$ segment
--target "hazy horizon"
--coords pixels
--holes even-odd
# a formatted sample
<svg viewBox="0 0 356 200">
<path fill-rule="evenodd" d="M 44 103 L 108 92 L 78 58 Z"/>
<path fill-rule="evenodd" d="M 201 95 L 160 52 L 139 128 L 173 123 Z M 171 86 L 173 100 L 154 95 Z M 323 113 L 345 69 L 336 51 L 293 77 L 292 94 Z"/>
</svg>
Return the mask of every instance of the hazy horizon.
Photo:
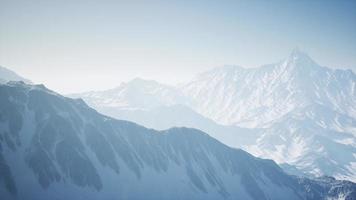
<svg viewBox="0 0 356 200">
<path fill-rule="evenodd" d="M 356 2 L 348 1 L 271 1 L 267 2 L 249 1 L 224 1 L 219 3 L 210 1 L 185 2 L 177 1 L 154 1 L 149 4 L 142 1 L 106 1 L 102 3 L 82 1 L 69 2 L 57 1 L 36 1 L 35 3 L 26 1 L 0 1 L 0 65 L 10 69 L 37 83 L 43 83 L 50 88 L 63 94 L 111 88 L 137 77 L 155 80 L 170 85 L 189 80 L 196 74 L 219 66 L 230 65 L 237 65 L 245 67 L 256 67 L 266 64 L 275 63 L 288 56 L 292 49 L 297 47 L 306 52 L 320 65 L 335 68 L 348 68 L 356 71 L 356 26 L 354 22 L 356 18 Z"/>
<path fill-rule="evenodd" d="M 229 200 L 233 199 L 254 200 L 289 200 L 355 199 L 356 190 L 356 0 L 196 0 L 192 1 L 180 0 L 0 0 L 0 199 L 12 200 L 25 199 L 84 199 L 88 200 L 109 199 Z"/>
</svg>

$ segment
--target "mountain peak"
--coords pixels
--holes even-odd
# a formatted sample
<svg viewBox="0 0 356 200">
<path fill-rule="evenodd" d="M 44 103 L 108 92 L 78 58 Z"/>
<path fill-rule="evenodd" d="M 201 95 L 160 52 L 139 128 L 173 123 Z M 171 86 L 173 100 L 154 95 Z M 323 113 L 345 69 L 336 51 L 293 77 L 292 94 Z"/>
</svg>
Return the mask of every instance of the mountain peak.
<svg viewBox="0 0 356 200">
<path fill-rule="evenodd" d="M 159 83 L 154 80 L 145 79 L 138 77 L 135 78 L 127 82 L 129 84 L 145 84 L 152 83 L 157 84 Z"/>
<path fill-rule="evenodd" d="M 355 194 L 355 184 L 351 182 L 343 182 L 332 179 L 315 180 L 295 177 L 283 172 L 274 161 L 256 158 L 244 151 L 226 146 L 197 129 L 181 128 L 174 128 L 162 131 L 146 128 L 130 122 L 107 117 L 86 106 L 83 101 L 57 96 L 51 96 L 47 93 L 31 92 L 33 86 L 19 83 L 25 88 L 15 87 L 11 88 L 4 84 L 0 84 L 0 105 L 1 115 L 0 132 L 7 140 L 0 140 L 0 145 L 4 150 L 0 152 L 1 169 L 0 176 L 5 178 L 0 181 L 5 187 L 0 189 L 1 199 L 17 199 L 25 196 L 32 200 L 44 194 L 45 198 L 74 199 L 81 196 L 87 196 L 89 200 L 94 199 L 116 198 L 139 199 L 146 196 L 150 199 L 261 199 L 334 199 L 341 196 L 350 200 Z M 162 192 L 157 192 L 156 187 L 165 188 Z"/>
<path fill-rule="evenodd" d="M 293 54 L 304 53 L 298 46 L 297 46 L 293 48 L 291 53 Z"/>
<path fill-rule="evenodd" d="M 288 58 L 288 60 L 301 60 L 299 59 L 308 60 L 312 60 L 309 55 L 305 52 L 301 50 L 297 47 L 295 48 L 294 48 Z"/>
<path fill-rule="evenodd" d="M 159 83 L 154 80 L 150 80 L 137 77 L 138 78 L 135 78 L 126 82 L 122 82 L 119 87 L 118 87 L 114 89 L 119 89 L 123 87 L 133 87 L 137 88 L 138 87 L 140 88 L 146 86 L 157 86 L 161 84 Z"/>
<path fill-rule="evenodd" d="M 284 61 L 283 68 L 286 67 L 292 69 L 296 69 L 304 71 L 310 69 L 318 69 L 318 64 L 305 52 L 296 47 L 297 48 L 294 48 L 290 54 Z"/>
</svg>

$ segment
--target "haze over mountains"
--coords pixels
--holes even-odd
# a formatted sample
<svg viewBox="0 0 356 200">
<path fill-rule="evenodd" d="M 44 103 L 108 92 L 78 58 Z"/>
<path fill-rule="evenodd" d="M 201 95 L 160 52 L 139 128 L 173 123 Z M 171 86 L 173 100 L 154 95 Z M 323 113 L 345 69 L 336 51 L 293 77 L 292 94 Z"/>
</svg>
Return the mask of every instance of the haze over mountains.
<svg viewBox="0 0 356 200">
<path fill-rule="evenodd" d="M 80 97 L 100 112 L 113 117 L 107 117 L 90 108 L 82 100 L 66 98 L 40 85 L 29 85 L 30 81 L 5 68 L 0 68 L 0 130 L 0 196 L 8 199 L 39 198 L 71 198 L 100 199 L 104 198 L 147 199 L 234 199 L 352 199 L 356 194 L 356 184 L 346 181 L 339 181 L 329 177 L 309 179 L 285 174 L 311 175 L 318 176 L 325 175 L 355 181 L 356 166 L 355 75 L 349 70 L 335 70 L 319 66 L 306 54 L 296 50 L 287 58 L 279 63 L 250 69 L 234 66 L 226 66 L 199 74 L 191 81 L 176 87 L 138 78 L 110 90 L 69 95 L 73 97 Z M 244 149 L 240 150 L 228 147 L 196 129 L 202 130 L 227 145 Z M 259 157 L 272 159 L 283 166 L 284 171 L 272 161 L 254 157 L 243 150 Z M 157 130 L 147 129 L 131 122 L 116 120 L 112 118 L 128 120 Z M 171 128 L 181 126 L 196 128 Z"/>
<path fill-rule="evenodd" d="M 340 181 L 326 177 L 315 180 L 288 175 L 272 161 L 257 158 L 241 150 L 231 148 L 221 143 L 199 130 L 184 128 L 175 128 L 163 131 L 155 131 L 127 121 L 122 121 L 107 117 L 90 108 L 80 99 L 69 99 L 49 90 L 42 85 L 29 85 L 22 82 L 9 82 L 0 86 L 0 198 L 5 199 L 247 199 L 316 199 L 354 199 L 356 192 L 356 184 L 346 181 Z"/>
<path fill-rule="evenodd" d="M 14 72 L 4 67 L 0 66 L 0 83 L 5 83 L 9 81 L 22 81 L 26 83 L 31 83 L 31 81 L 22 77 Z"/>
<path fill-rule="evenodd" d="M 227 66 L 211 70 L 198 75 L 191 81 L 176 87 L 167 86 L 156 82 L 136 79 L 111 90 L 76 94 L 71 96 L 83 98 L 87 103 L 103 113 L 119 119 L 131 120 L 152 128 L 163 129 L 175 126 L 184 126 L 197 128 L 203 130 L 228 145 L 244 149 L 256 156 L 272 159 L 279 163 L 287 163 L 308 174 L 321 175 L 328 175 L 343 179 L 356 181 L 356 75 L 350 70 L 336 70 L 320 66 L 305 53 L 295 49 L 289 57 L 278 63 L 251 69 L 234 66 Z"/>
</svg>

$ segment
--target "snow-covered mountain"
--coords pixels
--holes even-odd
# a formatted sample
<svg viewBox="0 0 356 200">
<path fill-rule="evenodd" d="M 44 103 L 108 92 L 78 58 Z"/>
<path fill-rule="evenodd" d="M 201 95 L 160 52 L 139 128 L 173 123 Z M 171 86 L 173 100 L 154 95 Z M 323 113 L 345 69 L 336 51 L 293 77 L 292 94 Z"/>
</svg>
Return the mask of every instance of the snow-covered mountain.
<svg viewBox="0 0 356 200">
<path fill-rule="evenodd" d="M 102 112 L 111 116 L 117 119 L 128 120 L 146 126 L 144 127 L 153 128 L 159 130 L 163 130 L 175 127 L 187 127 L 199 129 L 207 133 L 211 136 L 228 145 L 234 147 L 242 147 L 245 145 L 251 145 L 255 143 L 255 139 L 259 133 L 256 129 L 241 128 L 236 126 L 231 126 L 221 125 L 197 113 L 190 108 L 184 105 L 173 105 L 171 106 L 162 106 L 151 109 L 138 109 L 134 110 L 128 109 L 98 109 Z"/>
<path fill-rule="evenodd" d="M 218 124 L 212 120 L 205 117 L 188 107 L 191 103 L 188 97 L 184 96 L 179 89 L 159 83 L 155 81 L 137 78 L 126 83 L 122 83 L 119 87 L 113 89 L 102 91 L 94 91 L 77 94 L 73 94 L 67 95 L 73 98 L 83 98 L 87 104 L 102 113 L 117 119 L 132 121 L 149 128 L 153 128 L 159 130 L 163 130 L 175 127 L 186 127 L 195 128 L 203 131 L 230 146 L 239 147 L 248 144 L 254 144 L 257 132 L 254 130 L 232 126 L 226 126 Z M 241 138 L 238 140 L 235 138 Z"/>
<path fill-rule="evenodd" d="M 148 81 L 141 81 L 141 91 L 133 90 L 126 86 L 126 90 L 132 91 L 140 102 L 134 105 L 147 104 L 151 106 L 129 106 L 124 108 L 108 104 L 113 98 L 122 103 L 122 94 L 114 90 L 102 92 L 93 92 L 76 95 L 98 110 L 115 118 L 132 120 L 157 129 L 178 126 L 194 127 L 205 131 L 214 137 L 231 146 L 242 148 L 255 155 L 272 159 L 280 163 L 287 163 L 295 166 L 304 173 L 318 175 L 328 175 L 356 181 L 356 75 L 350 70 L 337 70 L 320 66 L 306 54 L 298 50 L 294 50 L 289 57 L 278 63 L 257 68 L 246 68 L 234 66 L 227 66 L 214 69 L 198 75 L 190 82 L 175 88 Z M 156 96 L 160 99 L 170 99 L 169 103 L 163 100 L 155 100 L 155 105 L 146 100 L 144 94 L 150 91 L 160 91 L 159 88 L 165 88 L 170 91 Z M 146 91 L 145 86 L 151 89 Z"/>
<path fill-rule="evenodd" d="M 16 73 L 4 67 L 0 66 L 0 83 L 5 83 L 9 81 L 22 81 L 26 83 L 31 83 L 31 81 L 22 77 Z"/>
<path fill-rule="evenodd" d="M 127 83 L 122 83 L 120 86 L 109 90 L 101 91 L 95 91 L 87 92 L 79 94 L 71 94 L 70 97 L 83 97 L 88 100 L 88 104 L 97 108 L 103 109 L 114 110 L 148 110 L 162 106 L 167 106 L 179 104 L 187 104 L 188 100 L 181 92 L 181 91 L 173 87 L 168 86 L 164 85 L 152 80 L 145 80 L 137 78 Z"/>
<path fill-rule="evenodd" d="M 253 128 L 260 127 L 268 127 L 275 122 L 292 112 L 313 105 L 321 105 L 338 113 L 354 118 L 356 118 L 356 75 L 350 70 L 335 70 L 320 66 L 316 63 L 306 54 L 295 49 L 288 58 L 277 64 L 263 66 L 259 68 L 251 68 L 247 69 L 242 67 L 230 66 L 219 68 L 200 74 L 182 88 L 186 95 L 193 98 L 194 102 L 193 107 L 200 113 L 223 124 L 234 125 Z"/>
<path fill-rule="evenodd" d="M 320 66 L 304 53 L 295 49 L 288 58 L 278 64 L 265 66 L 253 69 L 246 69 L 239 67 L 231 67 L 218 68 L 200 75 L 183 87 L 183 91 L 194 99 L 195 103 L 194 108 L 203 115 L 225 124 L 234 124 L 244 127 L 264 129 L 256 140 L 256 144 L 244 148 L 255 155 L 273 159 L 278 162 L 291 164 L 307 173 L 319 175 L 326 174 L 345 179 L 356 180 L 356 75 L 350 70 L 335 70 Z"/>
<path fill-rule="evenodd" d="M 163 131 L 148 129 L 130 122 L 117 120 L 100 114 L 86 105 L 82 100 L 66 98 L 47 89 L 42 85 L 28 85 L 21 82 L 9 82 L 0 86 L 0 199 L 248 199 L 340 199 L 350 199 L 356 196 L 356 187 L 355 183 L 327 178 L 314 180 L 287 175 L 272 161 L 257 158 L 241 150 L 228 147 L 198 130 L 185 128 L 175 128 Z"/>
</svg>

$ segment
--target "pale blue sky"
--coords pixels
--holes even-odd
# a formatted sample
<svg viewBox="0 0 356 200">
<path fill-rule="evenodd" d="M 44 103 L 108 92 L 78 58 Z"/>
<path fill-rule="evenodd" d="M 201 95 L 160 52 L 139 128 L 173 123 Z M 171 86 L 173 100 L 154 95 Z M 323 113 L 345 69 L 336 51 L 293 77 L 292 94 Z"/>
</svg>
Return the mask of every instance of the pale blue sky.
<svg viewBox="0 0 356 200">
<path fill-rule="evenodd" d="M 319 64 L 332 67 L 356 69 L 356 0 L 312 0 L 290 1 L 284 0 L 236 1 L 197 1 L 193 0 L 161 1 L 64 1 L 0 0 L 0 65 L 9 68 L 34 81 L 43 83 L 52 89 L 64 93 L 110 88 L 118 85 L 122 81 L 126 81 L 138 76 L 172 84 L 190 79 L 196 73 L 218 66 L 233 64 L 248 67 L 256 67 L 260 65 L 277 62 L 287 56 L 296 45 L 316 60 Z"/>
</svg>

